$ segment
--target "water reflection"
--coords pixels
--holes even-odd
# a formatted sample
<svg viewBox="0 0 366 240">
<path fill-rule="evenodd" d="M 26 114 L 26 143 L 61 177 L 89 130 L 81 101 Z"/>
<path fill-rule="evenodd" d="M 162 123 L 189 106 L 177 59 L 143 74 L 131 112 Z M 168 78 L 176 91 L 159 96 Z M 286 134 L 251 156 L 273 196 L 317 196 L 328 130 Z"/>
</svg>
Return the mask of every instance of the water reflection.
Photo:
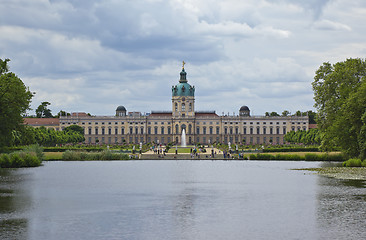
<svg viewBox="0 0 366 240">
<path fill-rule="evenodd" d="M 27 239 L 28 220 L 26 216 L 26 212 L 30 207 L 31 203 L 31 199 L 28 191 L 24 188 L 30 176 L 21 170 L 0 169 L 0 239 Z"/>
<path fill-rule="evenodd" d="M 193 239 L 197 240 L 204 239 L 362 239 L 365 231 L 366 195 L 364 182 L 356 181 L 345 181 L 324 177 L 306 172 L 289 170 L 294 168 L 319 167 L 319 163 L 298 162 L 214 161 L 128 161 L 124 162 L 51 162 L 40 168 L 12 170 L 0 170 L 0 239 L 160 239 Z"/>
<path fill-rule="evenodd" d="M 317 207 L 317 219 L 319 227 L 320 235 L 322 239 L 364 239 L 366 224 L 365 218 L 366 214 L 366 190 L 364 181 L 356 180 L 342 180 L 319 176 L 318 181 L 318 185 L 319 187 L 317 197 L 318 202 Z"/>
</svg>

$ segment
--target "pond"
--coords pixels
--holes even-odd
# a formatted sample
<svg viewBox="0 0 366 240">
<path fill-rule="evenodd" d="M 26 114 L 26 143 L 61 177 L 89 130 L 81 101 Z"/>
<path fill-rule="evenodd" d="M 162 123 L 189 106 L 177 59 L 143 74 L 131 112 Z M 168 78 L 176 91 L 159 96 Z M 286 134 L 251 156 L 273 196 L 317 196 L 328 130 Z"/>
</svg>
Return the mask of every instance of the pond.
<svg viewBox="0 0 366 240">
<path fill-rule="evenodd" d="M 306 171 L 290 170 L 296 168 L 319 167 L 321 163 L 312 162 L 262 161 L 148 161 L 45 162 L 43 167 L 24 169 L 0 169 L 0 239 L 158 239 L 309 239 L 363 239 L 366 233 L 366 193 L 365 182 L 340 180 L 324 177 Z"/>
</svg>

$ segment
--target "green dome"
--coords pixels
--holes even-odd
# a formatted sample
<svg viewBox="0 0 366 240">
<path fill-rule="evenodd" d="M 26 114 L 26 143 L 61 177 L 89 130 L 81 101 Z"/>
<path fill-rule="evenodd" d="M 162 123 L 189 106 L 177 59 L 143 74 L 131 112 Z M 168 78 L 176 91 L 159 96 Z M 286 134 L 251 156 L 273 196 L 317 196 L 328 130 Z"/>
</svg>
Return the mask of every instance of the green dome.
<svg viewBox="0 0 366 240">
<path fill-rule="evenodd" d="M 175 86 L 172 87 L 172 96 L 194 96 L 194 94 L 195 88 L 190 85 L 191 84 L 185 83 L 180 83 Z"/>
<path fill-rule="evenodd" d="M 180 74 L 180 78 L 179 83 L 175 86 L 172 87 L 172 96 L 194 96 L 194 93 L 195 89 L 193 85 L 193 87 L 189 84 L 187 82 L 185 69 L 183 68 Z"/>
</svg>

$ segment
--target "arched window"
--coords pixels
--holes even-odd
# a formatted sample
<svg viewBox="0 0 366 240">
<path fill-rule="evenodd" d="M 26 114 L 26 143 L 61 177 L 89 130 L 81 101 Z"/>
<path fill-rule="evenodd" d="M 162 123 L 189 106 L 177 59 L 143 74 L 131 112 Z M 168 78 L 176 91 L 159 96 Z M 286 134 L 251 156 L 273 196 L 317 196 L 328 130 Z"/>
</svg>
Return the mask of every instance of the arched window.
<svg viewBox="0 0 366 240">
<path fill-rule="evenodd" d="M 190 123 L 188 126 L 188 134 L 191 134 L 192 130 L 192 125 Z"/>
<path fill-rule="evenodd" d="M 189 111 L 192 111 L 192 103 L 189 103 Z"/>
<path fill-rule="evenodd" d="M 175 103 L 175 111 L 178 111 L 178 105 L 179 104 Z"/>
<path fill-rule="evenodd" d="M 185 103 L 182 103 L 182 111 L 185 111 Z"/>
<path fill-rule="evenodd" d="M 177 123 L 175 126 L 176 130 L 176 134 L 179 134 L 179 127 Z"/>
<path fill-rule="evenodd" d="M 161 127 L 161 134 L 164 134 L 164 127 Z"/>
</svg>

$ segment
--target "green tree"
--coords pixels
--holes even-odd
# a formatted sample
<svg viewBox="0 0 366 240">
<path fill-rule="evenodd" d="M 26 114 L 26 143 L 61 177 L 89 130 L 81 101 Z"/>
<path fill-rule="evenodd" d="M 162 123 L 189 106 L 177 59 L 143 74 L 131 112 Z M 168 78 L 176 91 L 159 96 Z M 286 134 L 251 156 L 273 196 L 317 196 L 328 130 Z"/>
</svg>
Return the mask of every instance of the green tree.
<svg viewBox="0 0 366 240">
<path fill-rule="evenodd" d="M 39 118 L 51 118 L 53 117 L 50 109 L 49 109 L 46 107 L 52 104 L 48 102 L 42 102 L 38 107 L 36 110 L 36 116 Z"/>
<path fill-rule="evenodd" d="M 286 116 L 290 115 L 290 112 L 288 110 L 285 110 L 282 112 L 282 116 Z"/>
<path fill-rule="evenodd" d="M 15 73 L 10 72 L 7 63 L 11 60 L 7 59 L 3 60 L 0 59 L 0 148 L 11 144 L 13 137 L 13 130 L 20 130 L 23 126 L 23 116 L 27 110 L 30 110 L 30 106 L 31 98 L 34 96 L 24 84 L 21 79 L 14 74 Z"/>
<path fill-rule="evenodd" d="M 365 158 L 366 104 L 366 63 L 364 59 L 356 59 L 351 59 L 331 65 L 330 63 L 323 63 L 316 72 L 313 84 L 315 106 L 318 110 L 317 121 L 318 127 L 322 133 L 322 146 L 323 150 L 330 150 L 337 145 L 350 157 L 358 157 Z"/>
<path fill-rule="evenodd" d="M 60 110 L 55 117 L 60 118 L 60 116 L 70 116 L 71 114 L 65 111 L 61 110 Z"/>
<path fill-rule="evenodd" d="M 270 116 L 281 116 L 276 112 L 272 112 L 271 111 Z"/>
<path fill-rule="evenodd" d="M 78 133 L 82 135 L 84 135 L 84 128 L 80 126 L 76 125 L 71 125 L 65 128 L 64 129 L 65 132 L 68 132 L 73 131 Z"/>
</svg>

